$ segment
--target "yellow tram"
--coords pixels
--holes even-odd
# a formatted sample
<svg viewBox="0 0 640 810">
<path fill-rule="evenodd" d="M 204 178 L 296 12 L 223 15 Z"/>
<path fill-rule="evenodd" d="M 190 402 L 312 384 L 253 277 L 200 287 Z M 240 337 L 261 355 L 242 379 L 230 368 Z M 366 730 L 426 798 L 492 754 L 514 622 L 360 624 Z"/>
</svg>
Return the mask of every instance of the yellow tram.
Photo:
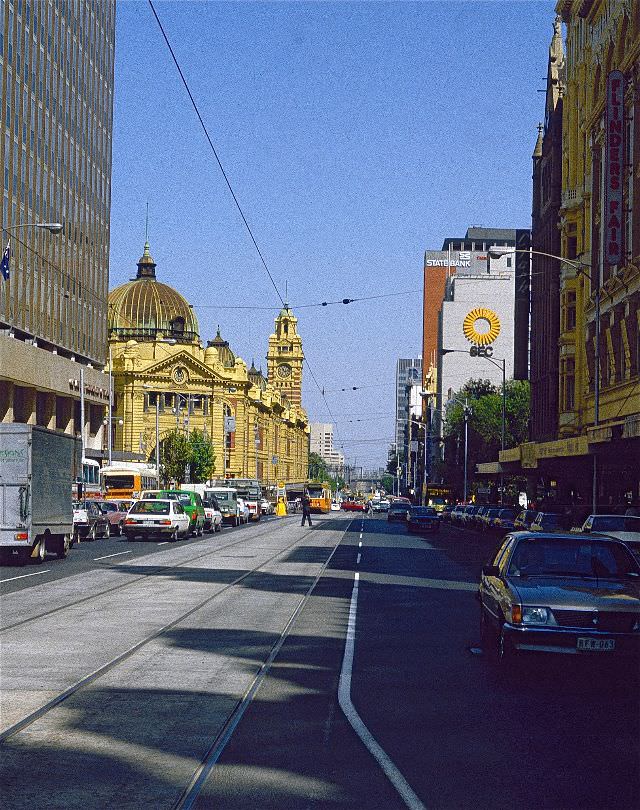
<svg viewBox="0 0 640 810">
<path fill-rule="evenodd" d="M 310 501 L 310 510 L 314 513 L 328 513 L 330 510 L 332 497 L 331 490 L 328 485 L 321 483 L 308 483 L 307 490 Z"/>
</svg>

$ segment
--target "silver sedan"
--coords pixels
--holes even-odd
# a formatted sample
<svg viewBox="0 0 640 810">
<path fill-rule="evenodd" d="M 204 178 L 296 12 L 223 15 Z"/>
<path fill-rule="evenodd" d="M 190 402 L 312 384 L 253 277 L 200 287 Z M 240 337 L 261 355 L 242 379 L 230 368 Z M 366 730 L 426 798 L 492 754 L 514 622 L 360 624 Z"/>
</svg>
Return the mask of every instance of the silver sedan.
<svg viewBox="0 0 640 810">
<path fill-rule="evenodd" d="M 579 534 L 538 532 L 509 533 L 490 563 L 483 568 L 479 592 L 483 649 L 504 662 L 515 653 L 525 651 L 637 658 L 640 652 L 640 565 L 622 542 L 609 538 Z"/>
</svg>

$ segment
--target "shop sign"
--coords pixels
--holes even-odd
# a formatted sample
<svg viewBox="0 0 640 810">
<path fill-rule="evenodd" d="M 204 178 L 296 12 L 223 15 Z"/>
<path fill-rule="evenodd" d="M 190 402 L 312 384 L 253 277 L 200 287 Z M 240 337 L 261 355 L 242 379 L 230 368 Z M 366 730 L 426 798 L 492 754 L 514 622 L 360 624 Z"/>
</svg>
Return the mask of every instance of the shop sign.
<svg viewBox="0 0 640 810">
<path fill-rule="evenodd" d="M 623 426 L 622 438 L 633 438 L 640 437 L 640 414 L 631 414 L 626 417 Z"/>
<path fill-rule="evenodd" d="M 521 467 L 528 469 L 535 469 L 537 466 L 536 443 L 532 442 L 521 444 Z"/>
<path fill-rule="evenodd" d="M 594 443 L 610 441 L 612 438 L 612 430 L 611 426 L 604 426 L 600 427 L 588 428 L 588 439 L 590 443 Z"/>
<path fill-rule="evenodd" d="M 624 77 L 621 71 L 612 71 L 607 78 L 607 88 L 605 118 L 605 158 L 604 167 L 605 189 L 605 233 L 604 248 L 605 262 L 609 265 L 616 265 L 622 263 L 623 183 L 624 145 Z"/>
</svg>

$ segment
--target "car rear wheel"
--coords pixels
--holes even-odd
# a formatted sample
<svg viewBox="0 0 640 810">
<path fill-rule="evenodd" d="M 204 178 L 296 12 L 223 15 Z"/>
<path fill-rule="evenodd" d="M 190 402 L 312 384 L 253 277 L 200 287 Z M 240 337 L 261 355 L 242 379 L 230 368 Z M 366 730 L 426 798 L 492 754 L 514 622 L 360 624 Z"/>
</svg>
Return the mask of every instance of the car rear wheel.
<svg viewBox="0 0 640 810">
<path fill-rule="evenodd" d="M 46 539 L 44 535 L 39 539 L 37 550 L 37 554 L 35 559 L 37 564 L 41 564 L 44 560 L 46 556 Z"/>
<path fill-rule="evenodd" d="M 173 542 L 177 542 L 179 539 L 179 531 L 178 527 L 175 527 L 172 531 L 170 535 L 170 541 Z"/>
<path fill-rule="evenodd" d="M 86 540 L 91 541 L 95 541 L 96 539 L 97 534 L 96 529 L 96 524 L 94 523 L 90 528 L 87 534 L 86 539 Z"/>
<path fill-rule="evenodd" d="M 56 545 L 56 555 L 59 559 L 63 559 L 67 557 L 71 542 L 69 535 L 62 535 L 58 537 Z"/>
</svg>

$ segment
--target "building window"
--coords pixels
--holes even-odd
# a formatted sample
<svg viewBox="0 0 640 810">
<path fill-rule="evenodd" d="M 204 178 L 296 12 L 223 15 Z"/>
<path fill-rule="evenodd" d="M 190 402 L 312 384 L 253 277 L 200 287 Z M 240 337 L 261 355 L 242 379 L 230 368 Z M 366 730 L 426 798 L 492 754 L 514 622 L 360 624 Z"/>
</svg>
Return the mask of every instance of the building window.
<svg viewBox="0 0 640 810">
<path fill-rule="evenodd" d="M 575 359 L 571 357 L 565 358 L 561 361 L 561 369 L 562 403 L 564 411 L 569 411 L 573 409 L 575 405 Z"/>
<path fill-rule="evenodd" d="M 172 335 L 183 335 L 185 330 L 185 322 L 184 318 L 180 317 L 175 317 L 170 323 L 170 331 Z"/>
<path fill-rule="evenodd" d="M 573 331 L 576 327 L 576 292 L 571 290 L 570 290 L 565 293 L 564 306 L 564 318 L 563 331 Z"/>
</svg>

